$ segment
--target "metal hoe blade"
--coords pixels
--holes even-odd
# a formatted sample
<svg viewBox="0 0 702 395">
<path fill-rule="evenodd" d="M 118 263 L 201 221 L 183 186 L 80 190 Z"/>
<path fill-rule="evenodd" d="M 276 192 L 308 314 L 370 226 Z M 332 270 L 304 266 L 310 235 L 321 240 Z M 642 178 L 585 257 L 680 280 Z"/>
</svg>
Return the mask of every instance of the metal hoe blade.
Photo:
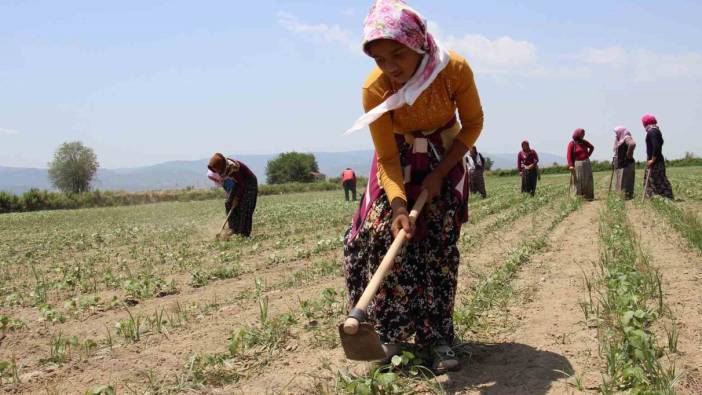
<svg viewBox="0 0 702 395">
<path fill-rule="evenodd" d="M 343 329 L 343 324 L 339 325 L 339 332 L 341 341 L 346 357 L 351 360 L 364 361 L 370 361 L 381 360 L 387 357 L 382 347 L 380 339 L 373 326 L 366 322 L 359 324 L 359 331 L 354 335 L 346 334 Z"/>
</svg>

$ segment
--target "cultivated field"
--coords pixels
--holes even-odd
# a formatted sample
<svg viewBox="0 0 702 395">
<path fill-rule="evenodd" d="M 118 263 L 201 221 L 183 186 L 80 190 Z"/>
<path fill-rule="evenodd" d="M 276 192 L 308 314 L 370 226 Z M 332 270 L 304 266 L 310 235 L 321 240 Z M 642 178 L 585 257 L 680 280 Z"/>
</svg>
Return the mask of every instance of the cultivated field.
<svg viewBox="0 0 702 395">
<path fill-rule="evenodd" d="M 259 197 L 252 238 L 220 242 L 213 239 L 225 216 L 222 200 L 0 215 L 0 392 L 49 394 L 284 393 L 404 393 L 517 394 L 606 393 L 634 390 L 649 393 L 702 394 L 702 168 L 668 169 L 680 202 L 655 201 L 640 203 L 641 171 L 637 175 L 637 198 L 628 202 L 606 198 L 610 173 L 596 173 L 596 202 L 582 202 L 569 196 L 567 176 L 543 176 L 535 199 L 519 194 L 517 177 L 487 178 L 488 199 L 471 198 L 471 222 L 464 227 L 460 243 L 462 258 L 455 318 L 464 368 L 459 372 L 433 378 L 412 357 L 395 360 L 394 374 L 369 364 L 345 361 L 335 328 L 345 315 L 342 264 L 342 236 L 356 205 L 343 201 L 343 191 Z"/>
</svg>

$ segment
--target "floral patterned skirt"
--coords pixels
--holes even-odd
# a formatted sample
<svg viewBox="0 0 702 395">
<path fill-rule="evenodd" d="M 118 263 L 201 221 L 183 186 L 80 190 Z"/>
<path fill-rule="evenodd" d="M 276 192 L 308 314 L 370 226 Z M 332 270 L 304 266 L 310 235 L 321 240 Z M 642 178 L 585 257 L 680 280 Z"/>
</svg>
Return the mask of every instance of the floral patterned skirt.
<svg viewBox="0 0 702 395">
<path fill-rule="evenodd" d="M 395 261 L 392 272 L 385 279 L 367 312 L 370 321 L 374 322 L 383 342 L 395 343 L 408 340 L 414 333 L 416 344 L 425 345 L 438 344 L 451 344 L 454 339 L 453 312 L 460 258 L 457 244 L 461 223 L 456 219 L 462 203 L 445 182 L 442 194 L 426 205 L 422 213 L 427 232 L 421 240 L 411 240 L 403 247 Z M 349 308 L 356 304 L 373 274 L 393 241 L 391 230 L 392 210 L 384 191 L 382 196 L 374 202 L 369 213 L 356 236 L 351 241 L 351 227 L 346 233 L 344 251 L 345 259 L 344 266 Z"/>
<path fill-rule="evenodd" d="M 650 169 L 645 170 L 644 179 L 644 185 L 646 185 L 647 178 L 649 178 L 647 187 L 645 191 L 645 195 L 648 199 L 654 195 L 658 195 L 666 198 L 673 199 L 674 197 L 671 185 L 667 177 L 665 162 L 658 159 Z"/>
</svg>

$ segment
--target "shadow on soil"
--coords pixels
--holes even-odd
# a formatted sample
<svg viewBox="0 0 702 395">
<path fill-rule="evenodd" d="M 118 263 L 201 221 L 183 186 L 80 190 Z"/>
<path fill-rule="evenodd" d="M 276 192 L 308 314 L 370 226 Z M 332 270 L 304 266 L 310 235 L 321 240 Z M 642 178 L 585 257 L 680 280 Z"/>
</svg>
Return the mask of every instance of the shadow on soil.
<svg viewBox="0 0 702 395">
<path fill-rule="evenodd" d="M 461 371 L 446 374 L 450 380 L 444 387 L 448 394 L 453 394 L 467 390 L 472 390 L 481 394 L 510 394 L 539 395 L 548 393 L 554 382 L 565 377 L 563 372 L 573 373 L 572 366 L 564 356 L 551 352 L 539 350 L 525 344 L 513 343 L 487 344 L 477 343 L 469 343 L 460 347 L 466 356 L 462 358 L 463 367 Z M 565 393 L 568 389 L 563 387 Z M 568 385 L 563 383 L 558 385 Z"/>
</svg>

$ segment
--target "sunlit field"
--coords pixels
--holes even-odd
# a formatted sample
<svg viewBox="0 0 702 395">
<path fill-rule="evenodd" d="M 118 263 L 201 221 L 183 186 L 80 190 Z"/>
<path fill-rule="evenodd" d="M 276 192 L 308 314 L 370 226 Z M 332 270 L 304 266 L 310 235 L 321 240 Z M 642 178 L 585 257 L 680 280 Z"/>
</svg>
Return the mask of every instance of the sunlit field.
<svg viewBox="0 0 702 395">
<path fill-rule="evenodd" d="M 343 276 L 343 235 L 357 204 L 343 201 L 343 191 L 301 193 L 259 197 L 251 239 L 235 237 L 226 242 L 214 240 L 225 215 L 223 201 L 173 202 L 124 207 L 38 212 L 0 215 L 0 392 L 66 394 L 262 393 L 484 393 L 493 390 L 503 393 L 588 393 L 638 389 L 662 393 L 699 393 L 700 385 L 702 319 L 700 280 L 702 276 L 702 168 L 669 168 L 677 201 L 640 201 L 641 171 L 637 175 L 636 197 L 627 203 L 608 193 L 610 173 L 595 173 L 596 201 L 584 202 L 570 194 L 567 175 L 542 176 L 536 197 L 521 195 L 517 177 L 487 177 L 488 199 L 470 196 L 470 222 L 464 225 L 459 243 L 462 255 L 455 319 L 463 370 L 435 378 L 419 355 L 406 355 L 385 367 L 345 360 L 336 329 L 346 313 Z M 535 369 L 533 360 L 547 361 Z"/>
</svg>

